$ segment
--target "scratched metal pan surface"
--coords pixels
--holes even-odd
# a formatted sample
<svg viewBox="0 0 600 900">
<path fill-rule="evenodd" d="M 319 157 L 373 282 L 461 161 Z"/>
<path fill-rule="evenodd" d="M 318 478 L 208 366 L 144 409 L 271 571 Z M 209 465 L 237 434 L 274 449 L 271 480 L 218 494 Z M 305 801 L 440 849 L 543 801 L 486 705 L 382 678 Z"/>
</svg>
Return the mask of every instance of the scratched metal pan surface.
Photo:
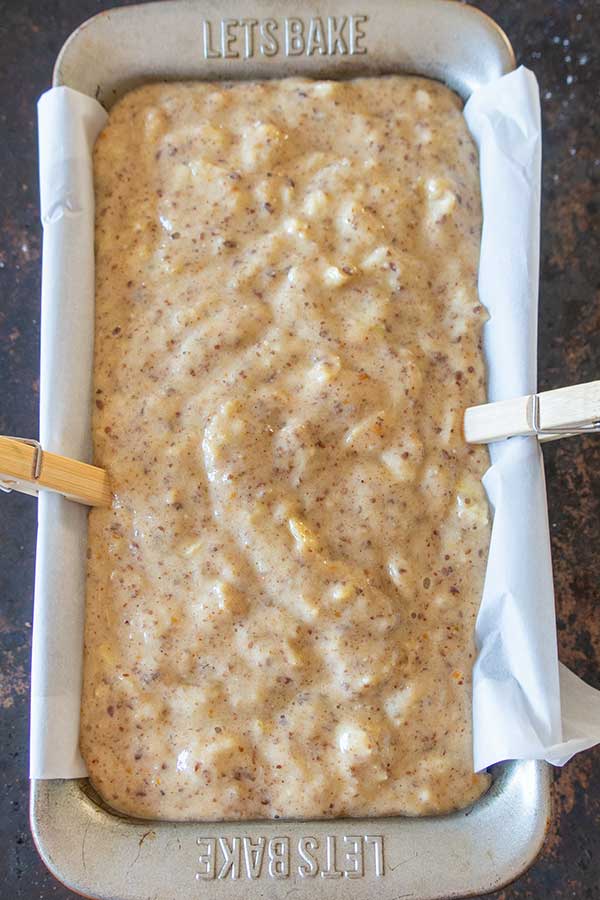
<svg viewBox="0 0 600 900">
<path fill-rule="evenodd" d="M 515 878 L 533 861 L 543 841 L 550 812 L 548 768 L 540 762 L 512 762 L 494 768 L 491 790 L 468 810 L 436 818 L 380 818 L 325 821 L 261 821 L 216 824 L 137 821 L 117 815 L 103 805 L 86 779 L 32 782 L 31 825 L 38 850 L 50 870 L 69 887 L 87 896 L 117 900 L 188 900 L 192 898 L 300 898 L 377 900 L 448 898 L 488 892 Z M 344 77 L 395 72 L 416 73 L 443 80 L 466 99 L 473 89 L 514 68 L 514 57 L 508 39 L 490 19 L 470 7 L 445 0 L 376 0 L 350 6 L 348 0 L 172 0 L 108 11 L 86 22 L 66 41 L 55 66 L 54 85 L 66 85 L 98 98 L 107 108 L 132 86 L 155 79 L 249 79 L 293 75 Z"/>
</svg>

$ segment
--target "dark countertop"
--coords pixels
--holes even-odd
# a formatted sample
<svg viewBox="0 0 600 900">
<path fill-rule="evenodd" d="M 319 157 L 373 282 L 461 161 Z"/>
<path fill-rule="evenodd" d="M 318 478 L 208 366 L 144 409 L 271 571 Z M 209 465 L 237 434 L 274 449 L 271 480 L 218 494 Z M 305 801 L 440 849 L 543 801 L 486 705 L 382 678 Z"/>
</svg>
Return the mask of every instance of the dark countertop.
<svg viewBox="0 0 600 900">
<path fill-rule="evenodd" d="M 483 0 L 474 4 L 492 15 L 510 36 L 519 61 L 533 69 L 540 82 L 545 130 L 540 321 L 540 390 L 600 378 L 600 233 L 598 229 L 600 166 L 600 65 L 597 48 L 600 41 L 600 9 L 594 0 L 533 0 L 526 2 Z M 54 61 L 63 40 L 82 20 L 115 3 L 81 0 L 0 0 L 2 27 L 0 39 L 0 157 L 3 187 L 0 203 L 0 434 L 37 436 L 40 254 L 41 242 L 38 208 L 35 102 L 49 85 Z M 28 826 L 28 707 L 36 503 L 31 498 L 14 494 L 0 497 L 0 874 L 0 897 L 9 900 L 76 897 L 48 874 L 34 849 Z M 600 522 L 600 438 L 589 436 L 546 445 L 545 452 L 561 659 L 589 683 L 600 688 L 600 589 L 597 566 Z M 534 866 L 515 883 L 493 896 L 497 900 L 600 898 L 600 749 L 585 752 L 554 774 L 554 818 L 544 849 Z"/>
</svg>

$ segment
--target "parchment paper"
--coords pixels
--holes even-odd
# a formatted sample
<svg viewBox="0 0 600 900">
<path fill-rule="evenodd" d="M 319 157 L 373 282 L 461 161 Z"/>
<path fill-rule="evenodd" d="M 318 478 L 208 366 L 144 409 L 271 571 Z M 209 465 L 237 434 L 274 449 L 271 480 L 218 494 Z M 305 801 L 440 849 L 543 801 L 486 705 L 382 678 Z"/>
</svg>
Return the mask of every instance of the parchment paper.
<svg viewBox="0 0 600 900">
<path fill-rule="evenodd" d="M 41 214 L 44 229 L 42 286 L 40 409 L 40 442 L 45 449 L 91 462 L 91 419 L 94 288 L 94 205 L 91 150 L 108 115 L 95 100 L 66 88 L 56 88 L 43 95 L 38 106 Z M 78 747 L 79 713 L 81 687 L 87 529 L 87 508 L 42 490 L 39 497 L 33 631 L 30 752 L 30 776 L 36 778 L 70 778 L 87 774 Z"/>
<path fill-rule="evenodd" d="M 541 450 L 536 438 L 516 438 L 490 445 L 492 465 L 483 480 L 495 515 L 483 597 L 476 630 L 479 653 L 473 675 L 474 759 L 476 771 L 504 759 L 543 759 L 562 766 L 574 753 L 600 742 L 600 692 L 590 688 L 558 662 L 547 506 Z M 474 93 L 466 104 L 465 118 L 479 148 L 484 219 L 479 276 L 480 298 L 492 315 L 483 332 L 488 375 L 488 395 L 491 402 L 534 392 L 537 387 L 537 332 L 538 306 L 541 140 L 539 92 L 535 76 L 523 67 Z"/>
<path fill-rule="evenodd" d="M 536 439 L 519 438 L 491 446 L 492 465 L 484 481 L 495 516 L 482 605 L 477 624 L 478 655 L 473 684 L 474 758 L 476 770 L 505 759 L 545 759 L 560 766 L 575 753 L 600 741 L 600 695 L 558 663 L 546 498 L 541 453 Z M 40 439 L 45 448 L 89 461 L 93 332 L 93 192 L 91 154 L 95 139 L 107 118 L 98 102 L 62 86 L 45 93 L 39 103 L 39 130 L 42 221 L 44 225 Z M 533 392 L 536 384 L 537 296 L 539 253 L 540 161 L 541 146 L 538 87 L 533 74 L 522 68 L 472 94 L 464 113 L 480 150 L 484 222 L 479 280 L 481 299 L 492 315 L 484 333 L 490 401 Z M 30 775 L 35 778 L 71 778 L 87 774 L 78 749 L 85 580 L 86 508 L 43 492 L 40 496 L 33 641 Z"/>
</svg>

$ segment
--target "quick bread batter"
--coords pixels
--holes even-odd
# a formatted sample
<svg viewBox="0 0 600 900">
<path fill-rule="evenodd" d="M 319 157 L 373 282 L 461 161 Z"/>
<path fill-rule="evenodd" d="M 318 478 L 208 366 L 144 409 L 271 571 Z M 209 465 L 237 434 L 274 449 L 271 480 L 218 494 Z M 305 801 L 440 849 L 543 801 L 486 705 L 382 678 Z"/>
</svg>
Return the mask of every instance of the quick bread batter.
<svg viewBox="0 0 600 900">
<path fill-rule="evenodd" d="M 457 96 L 436 81 L 394 76 L 336 83 L 297 80 L 228 84 L 154 84 L 130 92 L 115 106 L 95 148 L 96 228 L 96 320 L 93 428 L 96 464 L 108 468 L 115 495 L 113 508 L 90 512 L 81 748 L 94 785 L 111 806 L 136 816 L 176 819 L 221 819 L 441 813 L 467 805 L 486 789 L 488 776 L 472 774 L 471 682 L 475 618 L 481 596 L 489 537 L 488 510 L 480 479 L 488 463 L 486 450 L 463 443 L 463 409 L 486 400 L 480 331 L 486 317 L 476 290 L 481 221 L 477 158 Z"/>
</svg>

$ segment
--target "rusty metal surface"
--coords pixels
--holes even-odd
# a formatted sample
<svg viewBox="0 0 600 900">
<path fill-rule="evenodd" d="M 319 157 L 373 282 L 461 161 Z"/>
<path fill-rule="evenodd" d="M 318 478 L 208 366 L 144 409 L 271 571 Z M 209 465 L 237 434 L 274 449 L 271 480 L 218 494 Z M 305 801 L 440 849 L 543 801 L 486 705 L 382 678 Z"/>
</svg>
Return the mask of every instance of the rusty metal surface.
<svg viewBox="0 0 600 900">
<path fill-rule="evenodd" d="M 477 3 L 506 29 L 521 61 L 533 68 L 541 82 L 545 130 L 540 357 L 540 389 L 597 377 L 600 346 L 600 254 L 593 226 L 598 220 L 597 208 L 600 167 L 595 87 L 599 73 L 594 51 L 600 28 L 593 3 L 531 0 L 527 4 Z M 3 189 L 0 205 L 0 381 L 3 391 L 0 431 L 36 435 L 40 231 L 37 218 L 37 166 L 35 156 L 35 99 L 48 84 L 53 60 L 66 35 L 82 20 L 100 9 L 92 0 L 2 4 L 5 25 L 0 49 Z M 3 499 L 0 529 L 2 552 L 2 596 L 0 611 L 0 757 L 2 792 L 0 796 L 0 871 L 7 874 L 0 885 L 0 898 L 74 897 L 52 879 L 34 853 L 27 825 L 27 679 L 30 631 L 35 504 L 28 498 L 15 495 Z M 546 457 L 562 658 L 593 685 L 600 686 L 600 627 L 594 621 L 599 592 L 595 563 L 600 512 L 600 444 L 592 436 L 545 448 Z M 505 900 L 521 898 L 600 898 L 600 775 L 598 750 L 575 759 L 560 772 L 555 783 L 555 817 L 542 855 L 531 871 L 496 896 Z"/>
</svg>

